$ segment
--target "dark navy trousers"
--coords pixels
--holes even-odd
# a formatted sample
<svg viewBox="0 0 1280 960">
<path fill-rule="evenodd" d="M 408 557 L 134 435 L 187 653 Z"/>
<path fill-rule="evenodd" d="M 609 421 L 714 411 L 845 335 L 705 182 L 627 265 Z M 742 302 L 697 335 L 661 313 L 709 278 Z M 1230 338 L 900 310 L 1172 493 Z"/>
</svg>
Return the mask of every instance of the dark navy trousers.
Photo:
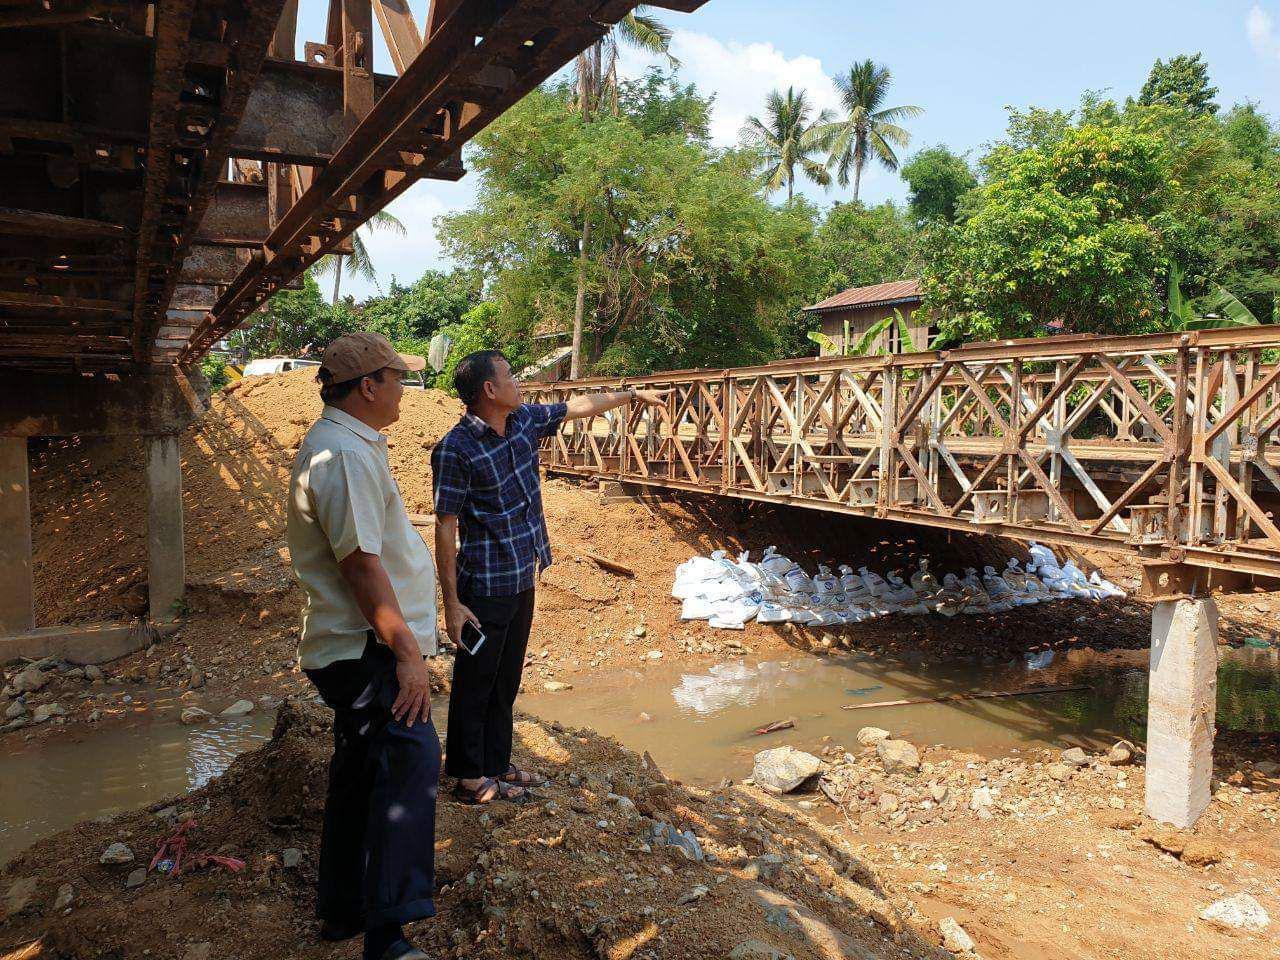
<svg viewBox="0 0 1280 960">
<path fill-rule="evenodd" d="M 506 597 L 477 596 L 464 589 L 459 598 L 476 616 L 486 637 L 485 643 L 474 657 L 459 647 L 455 659 L 448 712 L 446 762 L 446 774 L 456 778 L 500 777 L 508 773 L 512 749 L 514 704 L 518 694 L 535 607 L 535 590 L 530 588 L 517 595 Z"/>
<path fill-rule="evenodd" d="M 441 748 L 433 722 L 416 722 L 412 728 L 392 718 L 391 709 L 398 691 L 394 653 L 370 633 L 362 656 L 357 660 L 341 660 L 306 673 L 334 714 L 334 753 L 330 766 L 320 854 L 317 915 L 323 920 L 371 926 L 384 923 L 402 924 L 434 916 L 434 837 Z"/>
</svg>

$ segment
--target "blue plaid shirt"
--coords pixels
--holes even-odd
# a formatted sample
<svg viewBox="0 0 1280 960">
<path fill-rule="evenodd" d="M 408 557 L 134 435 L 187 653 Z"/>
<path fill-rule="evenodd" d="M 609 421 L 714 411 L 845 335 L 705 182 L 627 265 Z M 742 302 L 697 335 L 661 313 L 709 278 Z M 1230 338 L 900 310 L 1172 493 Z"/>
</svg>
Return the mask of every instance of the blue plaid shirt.
<svg viewBox="0 0 1280 960">
<path fill-rule="evenodd" d="M 567 414 L 566 403 L 546 405 L 524 404 L 508 416 L 504 437 L 469 411 L 434 448 L 432 455 L 435 514 L 459 516 L 458 588 L 480 596 L 512 596 L 533 587 L 539 571 L 552 562 L 541 498 L 538 449 L 540 441 L 556 432 Z"/>
</svg>

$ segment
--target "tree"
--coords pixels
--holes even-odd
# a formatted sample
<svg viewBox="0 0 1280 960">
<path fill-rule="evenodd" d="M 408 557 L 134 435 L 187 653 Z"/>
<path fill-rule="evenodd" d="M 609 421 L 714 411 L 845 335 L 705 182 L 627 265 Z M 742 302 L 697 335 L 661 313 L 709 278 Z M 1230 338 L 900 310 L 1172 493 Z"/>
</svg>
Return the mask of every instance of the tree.
<svg viewBox="0 0 1280 960">
<path fill-rule="evenodd" d="M 855 202 L 859 199 L 861 176 L 866 163 L 873 158 L 892 171 L 897 169 L 899 162 L 895 147 L 905 149 L 910 141 L 910 134 L 899 122 L 924 112 L 917 106 L 883 107 L 893 77 L 888 68 L 867 59 L 852 66 L 846 75 L 839 75 L 835 78 L 845 117 L 823 127 L 823 135 L 830 144 L 830 164 L 836 164 L 838 182 L 843 186 L 848 185 L 852 170 L 854 185 L 853 198 Z"/>
<path fill-rule="evenodd" d="M 1259 111 L 1256 104 L 1235 105 L 1222 121 L 1222 131 L 1226 139 L 1238 156 L 1248 160 L 1255 170 L 1260 170 L 1276 157 L 1277 139 L 1276 133 L 1267 117 Z"/>
<path fill-rule="evenodd" d="M 813 294 L 813 300 L 821 299 L 847 288 L 918 276 L 918 232 L 902 210 L 889 201 L 868 209 L 859 203 L 834 204 L 815 231 L 813 256 L 815 263 L 813 274 L 817 281 Z"/>
<path fill-rule="evenodd" d="M 751 172 L 755 157 L 734 151 L 719 153 L 682 131 L 683 124 L 649 126 L 655 116 L 689 116 L 688 106 L 669 113 L 650 104 L 634 117 L 624 96 L 617 116 L 606 114 L 585 125 L 572 109 L 574 91 L 567 86 L 534 91 L 477 138 L 470 165 L 479 182 L 475 207 L 437 220 L 442 242 L 450 256 L 490 277 L 489 298 L 507 336 L 528 338 L 536 329 L 566 329 L 581 296 L 583 307 L 583 367 L 616 374 L 693 365 L 728 365 L 769 359 L 808 290 L 813 211 L 801 201 L 779 209 L 765 201 Z M 579 245 L 583 221 L 590 224 L 594 250 L 581 273 Z"/>
<path fill-rule="evenodd" d="M 377 212 L 351 235 L 352 247 L 353 252 L 349 255 L 335 254 L 327 254 L 319 260 L 314 269 L 317 276 L 326 276 L 330 274 L 334 275 L 333 303 L 337 305 L 344 260 L 348 272 L 354 276 L 359 276 L 371 282 L 376 282 L 376 273 L 372 259 L 360 235 L 361 230 L 385 229 L 402 236 L 408 234 L 405 226 L 398 218 L 383 209 Z"/>
<path fill-rule="evenodd" d="M 1085 125 L 1068 129 L 1052 149 L 997 147 L 984 161 L 991 179 L 976 191 L 956 225 L 937 225 L 926 234 L 925 306 L 941 318 L 942 335 L 986 339 L 1037 335 L 1051 322 L 1060 323 L 1064 332 L 1128 333 L 1153 329 L 1161 309 L 1158 281 L 1180 238 L 1171 211 L 1175 194 L 1170 157 L 1160 138 L 1127 125 Z"/>
<path fill-rule="evenodd" d="M 363 328 L 382 333 L 394 342 L 426 341 L 441 328 L 460 322 L 463 316 L 479 303 L 482 287 L 482 277 L 476 272 L 457 269 L 447 273 L 429 269 L 414 283 L 407 287 L 399 285 L 393 278 L 388 294 L 365 301 L 360 310 Z"/>
<path fill-rule="evenodd" d="M 810 180 L 825 187 L 830 186 L 831 178 L 826 164 L 813 159 L 814 154 L 825 151 L 820 129 L 831 123 L 835 115 L 824 109 L 811 121 L 813 110 L 806 91 L 802 89 L 798 94 L 789 86 L 785 95 L 774 89 L 766 99 L 764 121 L 754 115 L 748 118 L 741 131 L 740 138 L 743 146 L 758 153 L 764 167 L 763 175 L 766 187 L 771 192 L 786 186 L 788 202 L 792 200 L 797 164 Z"/>
<path fill-rule="evenodd" d="M 578 105 L 584 123 L 590 120 L 591 111 L 599 106 L 607 92 L 612 104 L 614 114 L 618 114 L 618 88 L 617 62 L 620 43 L 665 56 L 671 66 L 677 63 L 670 53 L 671 31 L 660 21 L 649 15 L 642 5 L 628 14 L 600 40 L 579 55 L 576 62 Z M 589 257 L 591 222 L 584 215 L 581 230 L 575 309 L 572 330 L 572 348 L 570 364 L 570 379 L 578 379 L 581 367 L 581 342 L 585 307 L 587 262 Z"/>
<path fill-rule="evenodd" d="M 1182 55 L 1175 56 L 1166 63 L 1158 58 L 1152 67 L 1148 77 L 1139 94 L 1137 103 L 1148 106 L 1159 104 L 1177 107 L 1195 116 L 1216 113 L 1219 105 L 1212 101 L 1219 88 L 1210 86 L 1207 65 L 1201 59 L 1201 53 L 1192 56 Z"/>
<path fill-rule="evenodd" d="M 964 158 L 953 153 L 945 146 L 939 145 L 918 153 L 902 167 L 901 174 L 910 187 L 909 210 L 918 222 L 940 219 L 950 222 L 955 219 L 957 203 L 962 195 L 977 185 L 977 180 Z"/>
<path fill-rule="evenodd" d="M 233 348 L 246 351 L 249 357 L 298 356 L 309 345 L 323 346 L 333 339 L 358 327 L 358 317 L 341 305 L 329 305 L 324 300 L 311 270 L 303 275 L 303 287 L 299 290 L 280 290 L 267 302 L 265 312 L 254 314 L 255 319 L 251 325 L 233 332 L 228 338 Z"/>
</svg>

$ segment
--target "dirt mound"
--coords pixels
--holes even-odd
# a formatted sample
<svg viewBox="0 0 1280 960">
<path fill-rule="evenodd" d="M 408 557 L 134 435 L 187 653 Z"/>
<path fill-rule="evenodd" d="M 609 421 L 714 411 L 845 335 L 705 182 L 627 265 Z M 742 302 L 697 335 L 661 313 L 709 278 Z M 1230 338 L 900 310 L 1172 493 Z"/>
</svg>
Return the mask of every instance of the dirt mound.
<svg viewBox="0 0 1280 960">
<path fill-rule="evenodd" d="M 630 958 L 721 957 L 752 938 L 799 958 L 946 956 L 903 900 L 887 896 L 873 874 L 832 831 L 748 788 L 704 793 L 665 779 L 652 763 L 592 734 L 523 720 L 517 725 L 518 755 L 554 776 L 535 804 L 472 808 L 441 800 L 437 835 L 438 917 L 411 931 L 428 955 L 444 957 Z M 355 945 L 327 946 L 316 942 L 311 915 L 328 747 L 328 711 L 292 701 L 282 707 L 273 740 L 265 748 L 239 758 L 225 774 L 191 795 L 108 820 L 86 823 L 38 843 L 5 868 L 0 887 L 10 893 L 0 936 L 10 949 L 41 938 L 42 957 L 215 956 L 242 959 L 355 955 Z M 128 888 L 129 873 L 147 866 L 159 842 L 189 817 L 197 822 L 189 831 L 188 858 L 203 852 L 238 858 L 247 865 L 239 874 L 211 865 L 174 877 L 153 871 Z M 655 838 L 657 823 L 692 833 L 706 859 Z M 120 865 L 102 865 L 99 856 L 113 843 L 128 844 L 134 859 Z"/>
<path fill-rule="evenodd" d="M 181 445 L 187 573 L 188 582 L 259 592 L 292 588 L 284 545 L 284 506 L 289 472 L 298 446 L 322 407 L 312 374 L 302 369 L 281 375 L 244 378 L 214 396 L 207 416 L 183 435 Z M 92 621 L 142 613 L 145 609 L 147 504 L 145 498 L 143 445 L 135 439 L 98 440 L 77 438 L 37 442 L 33 447 L 32 492 L 38 623 Z M 400 421 L 387 430 L 391 464 L 410 512 L 430 511 L 430 449 L 458 419 L 462 406 L 442 391 L 406 390 Z"/>
</svg>

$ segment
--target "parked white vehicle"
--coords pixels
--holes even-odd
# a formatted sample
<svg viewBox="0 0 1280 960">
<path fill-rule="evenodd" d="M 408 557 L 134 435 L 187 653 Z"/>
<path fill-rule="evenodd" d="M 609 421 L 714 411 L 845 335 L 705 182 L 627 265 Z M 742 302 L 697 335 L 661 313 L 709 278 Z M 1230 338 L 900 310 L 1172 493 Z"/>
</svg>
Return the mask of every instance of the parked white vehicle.
<svg viewBox="0 0 1280 960">
<path fill-rule="evenodd" d="M 298 358 L 273 357 L 252 360 L 245 367 L 243 376 L 252 376 L 273 375 L 304 367 L 320 367 L 321 361 Z M 419 372 L 405 372 L 402 376 L 402 382 L 406 388 L 425 389 L 426 385 L 423 374 Z"/>
<path fill-rule="evenodd" d="M 257 359 L 249 361 L 244 368 L 244 376 L 256 376 L 278 374 L 302 367 L 320 367 L 320 361 L 297 358 L 273 357 L 271 358 Z"/>
</svg>

